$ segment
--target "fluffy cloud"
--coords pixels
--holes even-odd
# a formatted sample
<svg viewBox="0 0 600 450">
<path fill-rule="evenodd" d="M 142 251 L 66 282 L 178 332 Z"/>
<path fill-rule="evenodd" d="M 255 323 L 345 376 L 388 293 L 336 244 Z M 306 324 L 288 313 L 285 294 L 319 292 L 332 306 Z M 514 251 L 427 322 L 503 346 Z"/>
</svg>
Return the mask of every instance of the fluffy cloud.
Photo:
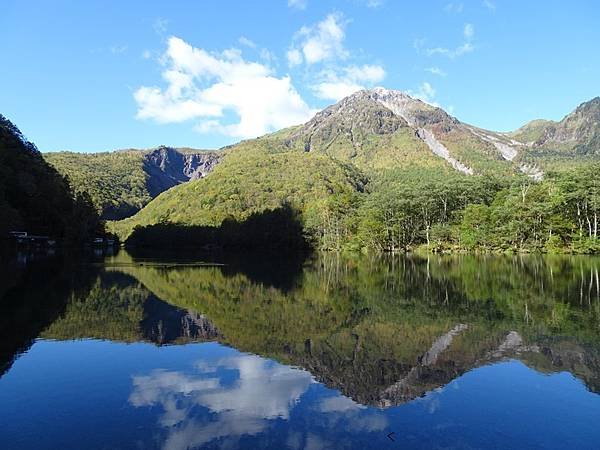
<svg viewBox="0 0 600 450">
<path fill-rule="evenodd" d="M 298 65 L 303 61 L 309 65 L 328 60 L 338 58 L 343 59 L 347 57 L 348 53 L 343 44 L 345 36 L 345 28 L 346 22 L 343 16 L 337 13 L 331 13 L 325 19 L 313 26 L 304 26 L 296 33 L 295 42 L 287 53 L 288 61 L 291 66 Z"/>
<path fill-rule="evenodd" d="M 210 53 L 201 48 L 196 48 L 179 38 L 169 37 L 167 50 L 160 60 L 163 67 L 162 77 L 167 84 L 165 88 L 143 86 L 135 91 L 134 97 L 138 105 L 137 118 L 142 119 L 153 119 L 160 123 L 182 122 L 193 119 L 199 120 L 196 129 L 202 132 L 214 131 L 232 136 L 245 138 L 258 136 L 267 132 L 302 122 L 308 119 L 313 113 L 293 86 L 289 76 L 279 77 L 274 75 L 269 67 L 263 64 L 243 60 L 240 50 L 230 49 L 218 54 Z"/>
<path fill-rule="evenodd" d="M 287 59 L 290 67 L 294 67 L 304 63 L 308 67 L 308 72 L 313 80 L 310 87 L 317 98 L 336 101 L 359 90 L 363 89 L 381 81 L 385 76 L 385 70 L 379 65 L 343 65 L 339 63 L 351 57 L 350 53 L 344 46 L 346 19 L 341 14 L 332 13 L 316 24 L 311 26 L 304 26 L 296 33 L 292 44 L 287 53 Z"/>
<path fill-rule="evenodd" d="M 297 49 L 290 49 L 287 53 L 287 57 L 289 65 L 291 66 L 295 66 L 301 64 L 303 59 L 302 58 L 302 53 Z"/>
<path fill-rule="evenodd" d="M 332 71 L 323 71 L 322 76 L 323 80 L 315 85 L 313 89 L 317 97 L 336 101 L 366 87 L 370 87 L 384 79 L 385 75 L 385 71 L 382 66 L 374 65 L 364 65 L 362 66 L 350 66 L 343 68 L 338 72 Z"/>
<path fill-rule="evenodd" d="M 442 55 L 447 57 L 453 59 L 473 51 L 474 49 L 472 42 L 474 35 L 474 28 L 472 24 L 464 24 L 463 31 L 464 43 L 455 48 L 441 47 L 425 48 L 424 51 L 429 56 L 438 55 Z M 422 38 L 414 41 L 414 46 L 417 51 L 421 51 L 425 41 Z"/>
</svg>

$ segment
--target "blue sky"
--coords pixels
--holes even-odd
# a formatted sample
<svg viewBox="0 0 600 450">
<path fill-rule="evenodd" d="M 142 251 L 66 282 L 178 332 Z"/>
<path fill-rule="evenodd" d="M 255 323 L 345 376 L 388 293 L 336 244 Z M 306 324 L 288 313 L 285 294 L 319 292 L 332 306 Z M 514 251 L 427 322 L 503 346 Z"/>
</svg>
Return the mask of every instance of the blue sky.
<svg viewBox="0 0 600 450">
<path fill-rule="evenodd" d="M 357 88 L 379 86 L 402 90 L 448 110 L 460 120 L 494 130 L 511 130 L 534 118 L 560 119 L 579 104 L 600 94 L 600 3 L 593 1 L 506 1 L 496 0 L 407 2 L 388 0 L 168 1 L 3 1 L 0 13 L 0 112 L 14 122 L 42 150 L 98 151 L 132 147 L 141 148 L 163 145 L 215 148 L 299 122 Z"/>
</svg>

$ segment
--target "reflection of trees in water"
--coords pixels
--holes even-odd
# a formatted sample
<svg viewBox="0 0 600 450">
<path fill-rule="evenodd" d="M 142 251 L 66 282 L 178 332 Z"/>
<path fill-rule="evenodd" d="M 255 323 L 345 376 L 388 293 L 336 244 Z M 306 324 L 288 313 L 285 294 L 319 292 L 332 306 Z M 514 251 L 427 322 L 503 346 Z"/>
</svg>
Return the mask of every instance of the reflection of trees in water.
<svg viewBox="0 0 600 450">
<path fill-rule="evenodd" d="M 253 269 L 251 260 L 220 259 L 226 266 L 201 266 L 191 260 L 135 259 L 124 253 L 108 260 L 104 268 L 77 269 L 75 263 L 56 277 L 56 267 L 41 267 L 37 274 L 27 270 L 3 298 L 4 318 L 17 316 L 17 324 L 2 328 L 12 335 L 3 340 L 3 360 L 9 361 L 36 336 L 58 339 L 99 338 L 130 342 L 147 341 L 159 344 L 217 339 L 240 349 L 306 368 L 318 379 L 361 402 L 383 406 L 409 400 L 443 384 L 474 367 L 508 358 L 517 358 L 542 371 L 567 370 L 584 380 L 591 390 L 600 390 L 599 346 L 600 290 L 597 276 L 600 260 L 588 257 L 428 257 L 374 256 L 344 257 L 334 254 L 319 255 L 307 262 L 284 265 L 276 258 L 258 260 Z"/>
<path fill-rule="evenodd" d="M 171 268 L 131 265 L 119 269 L 135 277 L 159 297 L 177 306 L 204 312 L 223 334 L 223 340 L 241 350 L 253 352 L 307 368 L 321 381 L 336 387 L 361 402 L 386 405 L 416 397 L 477 366 L 508 358 L 518 358 L 538 369 L 546 371 L 568 370 L 585 380 L 591 389 L 598 385 L 597 353 L 599 316 L 598 285 L 595 278 L 599 260 L 585 257 L 386 257 L 345 258 L 334 254 L 325 254 L 305 265 L 295 287 L 285 291 L 251 280 L 242 273 L 231 273 L 216 267 L 189 267 Z M 434 363 L 425 364 L 435 342 L 464 322 L 467 326 L 439 351 Z M 388 388 L 403 379 L 405 387 L 391 396 Z M 581 282 L 589 295 L 580 303 Z M 593 277 L 581 279 L 581 270 Z"/>
<path fill-rule="evenodd" d="M 164 302 L 133 278 L 125 274 L 113 271 L 98 273 L 89 291 L 83 296 L 72 296 L 66 306 L 64 313 L 45 330 L 41 333 L 41 337 L 53 339 L 69 339 L 92 338 L 105 339 L 128 342 L 146 341 L 161 344 L 215 339 L 218 335 L 218 331 L 206 317 L 199 313 L 178 308 Z"/>
<path fill-rule="evenodd" d="M 25 267 L 17 267 L 12 259 L 6 259 L 0 267 L 2 275 L 0 294 L 0 375 L 7 371 L 19 355 L 28 349 L 41 332 L 61 316 L 70 298 L 78 298 L 86 295 L 95 276 L 88 270 L 81 270 L 72 258 L 32 258 Z"/>
</svg>

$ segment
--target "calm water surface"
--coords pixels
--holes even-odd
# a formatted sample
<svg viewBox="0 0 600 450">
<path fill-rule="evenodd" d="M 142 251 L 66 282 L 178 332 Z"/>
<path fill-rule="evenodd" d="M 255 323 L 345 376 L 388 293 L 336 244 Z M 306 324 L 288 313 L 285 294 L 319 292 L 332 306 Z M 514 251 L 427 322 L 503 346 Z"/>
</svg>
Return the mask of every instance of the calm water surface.
<svg viewBox="0 0 600 450">
<path fill-rule="evenodd" d="M 227 258 L 133 257 L 123 252 L 115 256 L 90 259 L 33 257 L 4 261 L 0 287 L 0 448 L 5 449 L 114 449 L 271 448 L 275 449 L 538 448 L 600 448 L 600 259 L 589 257 L 421 257 L 344 258 L 329 254 L 293 262 L 258 256 L 241 260 Z"/>
</svg>

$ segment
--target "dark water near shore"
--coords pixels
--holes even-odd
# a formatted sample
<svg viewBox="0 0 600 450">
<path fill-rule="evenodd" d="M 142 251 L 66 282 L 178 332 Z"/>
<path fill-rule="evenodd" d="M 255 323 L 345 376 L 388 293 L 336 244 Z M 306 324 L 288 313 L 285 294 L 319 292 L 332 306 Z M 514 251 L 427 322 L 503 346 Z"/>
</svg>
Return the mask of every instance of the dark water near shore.
<svg viewBox="0 0 600 450">
<path fill-rule="evenodd" d="M 0 284 L 0 449 L 15 449 L 268 448 L 281 449 L 370 448 L 377 449 L 440 448 L 600 448 L 600 259 L 591 257 L 342 257 L 326 254 L 302 261 L 259 256 L 243 258 L 162 256 L 135 258 L 123 252 L 115 256 L 79 259 L 61 256 L 12 259 L 3 263 Z"/>
</svg>

